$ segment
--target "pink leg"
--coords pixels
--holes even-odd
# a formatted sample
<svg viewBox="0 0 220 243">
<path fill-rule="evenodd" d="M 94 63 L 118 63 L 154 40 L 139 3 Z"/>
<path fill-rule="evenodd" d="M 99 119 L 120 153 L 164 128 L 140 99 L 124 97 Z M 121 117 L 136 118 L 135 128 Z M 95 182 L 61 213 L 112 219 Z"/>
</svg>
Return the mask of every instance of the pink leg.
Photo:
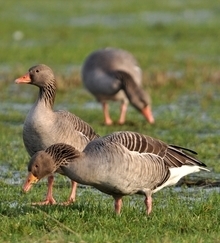
<svg viewBox="0 0 220 243">
<path fill-rule="evenodd" d="M 76 198 L 77 183 L 76 182 L 71 180 L 71 192 L 68 200 L 66 200 L 68 201 L 61 204 L 66 205 L 68 205 L 72 203 L 73 202 L 75 202 Z"/>
<path fill-rule="evenodd" d="M 148 215 L 151 213 L 152 209 L 152 199 L 151 195 L 147 196 L 146 195 L 145 201 L 146 209 L 148 210 L 146 210 Z"/>
<path fill-rule="evenodd" d="M 113 196 L 115 200 L 115 212 L 116 214 L 120 214 L 121 209 L 122 205 L 122 197 L 120 196 Z"/>
<path fill-rule="evenodd" d="M 127 104 L 126 103 L 122 103 L 121 105 L 120 112 L 120 117 L 118 123 L 121 125 L 125 123 L 126 114 L 127 110 Z"/>
<path fill-rule="evenodd" d="M 109 114 L 108 104 L 105 102 L 102 103 L 104 116 L 106 126 L 107 125 L 112 125 L 113 122 L 112 121 Z"/>
<path fill-rule="evenodd" d="M 45 205 L 52 204 L 56 204 L 56 202 L 54 198 L 53 199 L 52 191 L 54 179 L 54 176 L 52 175 L 48 177 L 48 189 L 47 193 L 46 198 L 43 202 L 35 203 L 31 203 L 34 205 Z"/>
</svg>

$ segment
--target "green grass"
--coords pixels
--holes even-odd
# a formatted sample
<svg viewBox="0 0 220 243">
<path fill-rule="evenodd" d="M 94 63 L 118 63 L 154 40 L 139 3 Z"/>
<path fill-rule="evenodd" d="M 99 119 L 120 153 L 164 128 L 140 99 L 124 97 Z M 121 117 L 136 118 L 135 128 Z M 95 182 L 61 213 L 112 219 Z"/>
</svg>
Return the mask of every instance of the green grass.
<svg viewBox="0 0 220 243">
<path fill-rule="evenodd" d="M 20 188 L 13 186 L 6 186 L 1 189 L 5 201 L 0 204 L 0 213 L 3 225 L 1 234 L 2 242 L 40 242 L 44 241 L 51 242 L 162 242 L 198 242 L 218 242 L 220 229 L 219 220 L 220 215 L 218 203 L 220 199 L 219 193 L 212 192 L 209 196 L 202 191 L 198 192 L 193 196 L 187 190 L 183 189 L 180 194 L 170 189 L 159 192 L 155 195 L 153 213 L 146 218 L 143 198 L 139 196 L 125 197 L 121 216 L 114 215 L 113 210 L 113 200 L 109 197 L 105 197 L 100 193 L 96 193 L 90 188 L 77 190 L 80 195 L 76 203 L 66 207 L 58 205 L 52 206 L 30 206 L 30 198 L 37 200 L 42 192 L 46 190 L 45 186 L 35 187 L 31 194 L 27 195 L 21 195 Z M 55 193 L 64 189 L 55 187 Z M 191 200 L 196 197 L 198 200 Z M 60 199 L 64 199 L 63 194 Z"/>
<path fill-rule="evenodd" d="M 90 188 L 85 189 L 79 188 L 76 204 L 66 207 L 60 205 L 37 207 L 31 206 L 31 202 L 42 200 L 46 191 L 45 181 L 38 184 L 27 194 L 21 193 L 21 187 L 27 172 L 27 163 L 29 158 L 22 141 L 22 125 L 28 111 L 35 100 L 38 92 L 36 87 L 25 85 L 21 86 L 14 84 L 13 80 L 24 73 L 32 66 L 38 63 L 45 63 L 54 69 L 57 78 L 59 90 L 57 94 L 55 108 L 69 110 L 88 122 L 101 136 L 117 130 L 128 130 L 140 132 L 168 142 L 190 148 L 198 152 L 198 156 L 213 172 L 204 174 L 198 173 L 196 179 L 205 178 L 207 183 L 219 182 L 220 166 L 219 162 L 220 130 L 219 106 L 220 102 L 219 39 L 220 9 L 218 0 L 208 1 L 148 1 L 144 0 L 136 1 L 68 1 L 63 2 L 55 0 L 51 2 L 43 1 L 0 1 L 1 38 L 0 47 L 0 105 L 0 217 L 1 225 L 0 242 L 151 242 L 180 242 L 184 243 L 193 242 L 220 242 L 219 206 L 220 202 L 219 190 L 210 191 L 200 187 L 192 191 L 185 187 L 179 192 L 173 188 L 161 191 L 154 195 L 153 211 L 150 216 L 146 217 L 143 197 L 139 196 L 125 197 L 121 216 L 117 217 L 113 212 L 113 199 Z M 152 97 L 154 114 L 156 121 L 155 125 L 149 125 L 137 111 L 130 106 L 126 124 L 122 126 L 116 125 L 109 127 L 104 126 L 101 108 L 94 99 L 81 85 L 80 68 L 85 58 L 92 50 L 108 46 L 121 47 L 133 53 L 142 67 L 144 76 L 144 88 L 148 90 Z M 58 202 L 66 201 L 69 191 L 69 180 L 61 176 L 56 176 L 54 195 Z M 111 109 L 112 118 L 116 121 L 119 115 L 118 104 L 112 104 Z M 18 30 L 24 35 L 20 40 L 15 37 Z M 88 108 L 92 101 L 95 107 Z"/>
</svg>

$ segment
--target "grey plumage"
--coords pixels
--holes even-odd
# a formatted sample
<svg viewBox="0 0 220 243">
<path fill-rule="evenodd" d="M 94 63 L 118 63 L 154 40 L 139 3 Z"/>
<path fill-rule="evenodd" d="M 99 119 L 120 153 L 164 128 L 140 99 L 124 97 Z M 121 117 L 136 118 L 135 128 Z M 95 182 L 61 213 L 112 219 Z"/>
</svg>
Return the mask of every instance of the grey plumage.
<svg viewBox="0 0 220 243">
<path fill-rule="evenodd" d="M 39 154 L 30 161 L 28 169 L 38 180 L 45 176 L 45 172 L 41 172 L 40 169 L 35 170 L 34 167 L 37 163 L 38 168 L 46 168 L 42 164 L 47 163 L 47 167 L 48 171 L 57 171 L 64 174 L 73 180 L 75 180 L 79 183 L 93 186 L 103 192 L 112 195 L 115 200 L 115 212 L 120 213 L 123 195 L 140 194 L 144 194 L 146 198 L 145 200 L 148 214 L 151 212 L 152 206 L 151 195 L 166 186 L 170 186 L 175 184 L 185 175 L 203 170 L 208 171 L 205 164 L 184 151 L 185 149 L 181 147 L 169 145 L 159 140 L 148 136 L 133 132 L 116 132 L 109 135 L 102 137 L 90 142 L 81 153 L 71 146 L 63 144 L 56 144 L 49 147 L 44 151 L 39 152 Z M 45 156 L 48 158 L 45 163 Z"/>
<path fill-rule="evenodd" d="M 125 118 L 128 102 L 129 104 L 129 100 L 133 106 L 142 113 L 149 122 L 152 123 L 155 121 L 151 112 L 150 105 L 151 101 L 149 95 L 143 91 L 142 85 L 142 71 L 133 55 L 128 52 L 124 50 L 112 48 L 108 48 L 95 51 L 88 56 L 85 61 L 82 70 L 82 79 L 85 86 L 96 98 L 103 106 L 103 110 L 106 124 L 111 126 L 112 121 L 109 115 L 107 104 L 108 100 L 113 100 L 121 102 L 121 111 L 119 121 L 120 125 L 125 122 Z"/>
<path fill-rule="evenodd" d="M 36 101 L 28 113 L 24 123 L 23 134 L 23 138 L 24 144 L 30 156 L 33 156 L 36 152 L 44 149 L 55 143 L 59 142 L 69 144 L 75 147 L 79 150 L 82 151 L 88 142 L 100 136 L 91 128 L 91 126 L 73 114 L 66 111 L 54 111 L 53 108 L 56 92 L 56 82 L 53 71 L 47 66 L 43 64 L 38 65 L 30 68 L 28 73 L 20 78 L 16 79 L 16 83 L 28 83 L 39 87 L 39 95 Z M 55 202 L 50 193 L 48 191 L 50 199 L 45 201 L 48 203 L 53 203 Z M 71 200 L 75 200 L 75 192 L 72 191 L 73 195 Z M 48 190 L 51 185 L 49 183 Z"/>
</svg>

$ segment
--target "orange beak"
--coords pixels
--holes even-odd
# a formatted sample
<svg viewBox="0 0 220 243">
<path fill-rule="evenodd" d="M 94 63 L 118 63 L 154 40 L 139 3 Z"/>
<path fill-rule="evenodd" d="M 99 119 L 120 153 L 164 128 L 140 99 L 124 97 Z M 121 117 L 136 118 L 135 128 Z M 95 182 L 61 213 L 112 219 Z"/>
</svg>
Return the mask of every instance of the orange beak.
<svg viewBox="0 0 220 243">
<path fill-rule="evenodd" d="M 36 177 L 30 172 L 29 173 L 25 182 L 23 186 L 23 190 L 24 192 L 28 192 L 32 186 L 32 184 L 37 183 L 39 179 Z"/>
<path fill-rule="evenodd" d="M 20 77 L 15 80 L 15 83 L 19 84 L 22 83 L 30 83 L 31 81 L 29 73 L 25 74 L 25 75 Z"/>
<path fill-rule="evenodd" d="M 155 122 L 154 119 L 151 109 L 151 108 L 149 105 L 145 107 L 142 111 L 142 113 L 146 119 L 147 119 L 150 124 L 153 124 Z"/>
</svg>

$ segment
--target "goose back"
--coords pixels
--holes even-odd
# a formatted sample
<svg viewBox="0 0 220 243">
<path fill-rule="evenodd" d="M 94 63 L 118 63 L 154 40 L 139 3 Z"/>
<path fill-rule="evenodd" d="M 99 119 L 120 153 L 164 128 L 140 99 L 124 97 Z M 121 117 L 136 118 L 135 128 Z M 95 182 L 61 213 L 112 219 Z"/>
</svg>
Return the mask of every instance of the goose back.
<svg viewBox="0 0 220 243">
<path fill-rule="evenodd" d="M 184 165 L 193 165 L 198 164 L 196 165 L 206 166 L 201 162 L 188 153 L 189 151 L 193 154 L 197 154 L 195 151 L 184 148 L 180 146 L 173 145 L 169 145 L 162 141 L 158 139 L 153 138 L 149 136 L 134 132 L 129 132 L 123 131 L 125 132 L 115 132 L 111 134 L 104 137 L 104 139 L 112 141 L 121 143 L 124 146 L 129 150 L 132 151 L 136 151 L 142 153 L 151 153 L 156 155 L 162 158 L 169 168 L 170 167 L 176 167 Z"/>
<path fill-rule="evenodd" d="M 142 73 L 140 68 L 136 60 L 129 52 L 119 49 L 109 48 L 105 48 L 107 49 L 102 49 L 94 52 L 88 56 L 84 63 L 82 70 L 82 79 L 85 86 L 89 91 L 99 99 L 106 97 L 114 99 L 117 92 L 122 88 L 120 79 L 116 75 L 115 77 L 115 72 L 120 70 L 130 75 L 136 84 L 139 86 L 141 85 Z M 127 99 L 122 91 L 118 96 Z"/>
</svg>

